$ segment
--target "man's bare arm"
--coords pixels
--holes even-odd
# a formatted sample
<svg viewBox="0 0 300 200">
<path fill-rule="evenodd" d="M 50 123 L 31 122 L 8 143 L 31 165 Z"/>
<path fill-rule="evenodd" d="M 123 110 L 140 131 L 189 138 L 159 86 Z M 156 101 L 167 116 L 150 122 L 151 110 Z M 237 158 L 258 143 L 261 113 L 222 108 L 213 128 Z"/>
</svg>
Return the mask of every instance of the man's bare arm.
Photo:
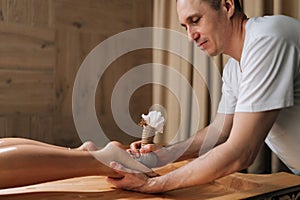
<svg viewBox="0 0 300 200">
<path fill-rule="evenodd" d="M 260 148 L 277 117 L 279 110 L 273 110 L 273 111 L 250 113 L 235 113 L 233 121 L 233 125 L 228 139 L 223 143 L 217 146 L 206 154 L 194 160 L 186 165 L 163 176 L 144 179 L 146 178 L 132 174 L 122 172 L 124 178 L 119 180 L 113 179 L 109 179 L 110 182 L 118 187 L 125 188 L 129 185 L 131 190 L 153 193 L 162 192 L 206 183 L 245 168 L 252 164 Z M 120 169 L 120 166 L 116 166 L 116 169 Z"/>
<path fill-rule="evenodd" d="M 185 141 L 170 145 L 163 148 L 153 149 L 153 146 L 150 145 L 143 148 L 148 148 L 148 151 L 154 151 L 158 156 L 160 161 L 158 166 L 162 166 L 166 164 L 171 162 L 184 160 L 199 157 L 200 148 L 202 147 L 201 151 L 202 153 L 206 152 L 215 146 L 221 144 L 226 141 L 229 135 L 230 131 L 232 127 L 233 119 L 233 115 L 221 114 L 217 114 L 213 122 L 208 126 L 202 129 Z M 203 145 L 206 139 L 209 143 L 213 142 L 213 144 L 207 145 Z"/>
</svg>

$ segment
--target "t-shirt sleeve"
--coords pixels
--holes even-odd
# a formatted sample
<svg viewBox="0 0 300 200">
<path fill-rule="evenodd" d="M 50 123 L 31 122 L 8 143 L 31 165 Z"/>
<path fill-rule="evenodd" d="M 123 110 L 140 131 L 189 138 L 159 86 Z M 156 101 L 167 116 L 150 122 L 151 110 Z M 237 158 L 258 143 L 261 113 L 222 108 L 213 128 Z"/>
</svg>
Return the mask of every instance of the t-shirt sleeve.
<svg viewBox="0 0 300 200">
<path fill-rule="evenodd" d="M 270 36 L 265 36 L 253 40 L 244 51 L 245 56 L 242 60 L 241 66 L 243 71 L 238 90 L 239 90 L 235 112 L 256 112 L 277 109 L 291 106 L 294 104 L 293 91 L 293 74 L 295 62 L 294 58 L 295 58 L 296 51 L 292 44 L 290 44 L 286 41 L 280 38 L 274 38 Z"/>
<path fill-rule="evenodd" d="M 223 72 L 222 81 L 222 94 L 218 107 L 218 113 L 231 114 L 233 114 L 235 111 L 236 104 L 237 102 L 237 98 L 235 92 L 234 85 L 238 83 L 236 82 L 237 78 L 236 73 L 232 72 L 235 70 L 231 70 L 238 67 L 233 59 L 229 59 L 227 63 L 224 68 Z"/>
</svg>

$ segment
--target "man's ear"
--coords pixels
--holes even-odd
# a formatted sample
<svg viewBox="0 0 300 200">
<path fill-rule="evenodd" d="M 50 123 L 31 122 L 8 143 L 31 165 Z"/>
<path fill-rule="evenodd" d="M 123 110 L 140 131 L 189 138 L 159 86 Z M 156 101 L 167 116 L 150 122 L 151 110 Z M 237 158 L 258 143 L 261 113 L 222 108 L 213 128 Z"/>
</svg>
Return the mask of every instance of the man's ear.
<svg viewBox="0 0 300 200">
<path fill-rule="evenodd" d="M 223 0 L 226 1 L 223 3 L 225 3 L 224 5 L 226 9 L 228 17 L 230 18 L 234 15 L 235 11 L 235 5 L 234 0 Z"/>
</svg>

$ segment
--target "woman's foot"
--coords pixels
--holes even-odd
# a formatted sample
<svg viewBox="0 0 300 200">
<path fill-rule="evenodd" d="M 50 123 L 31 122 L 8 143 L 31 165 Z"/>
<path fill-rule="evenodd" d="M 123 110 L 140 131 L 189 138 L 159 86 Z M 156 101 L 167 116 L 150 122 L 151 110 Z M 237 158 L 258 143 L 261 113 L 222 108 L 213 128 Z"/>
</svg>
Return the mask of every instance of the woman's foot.
<svg viewBox="0 0 300 200">
<path fill-rule="evenodd" d="M 117 162 L 125 166 L 125 167 L 133 170 L 140 173 L 140 172 L 147 173 L 151 172 L 152 174 L 152 170 L 132 158 L 128 152 L 126 151 L 121 143 L 114 141 L 109 143 L 105 146 L 105 147 L 97 151 L 95 151 L 91 152 L 94 157 L 103 164 L 109 167 L 110 167 L 111 162 Z"/>
<path fill-rule="evenodd" d="M 92 142 L 90 141 L 86 141 L 88 142 L 84 142 L 80 147 L 76 148 L 76 150 L 89 151 L 95 151 L 99 150 L 96 145 Z"/>
</svg>

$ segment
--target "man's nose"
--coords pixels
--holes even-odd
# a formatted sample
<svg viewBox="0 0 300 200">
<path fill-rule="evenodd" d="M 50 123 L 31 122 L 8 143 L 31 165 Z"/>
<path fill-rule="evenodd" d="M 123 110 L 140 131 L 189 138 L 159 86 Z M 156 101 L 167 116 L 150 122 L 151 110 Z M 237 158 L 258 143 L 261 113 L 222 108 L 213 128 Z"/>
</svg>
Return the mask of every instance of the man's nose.
<svg viewBox="0 0 300 200">
<path fill-rule="evenodd" d="M 196 40 L 200 37 L 200 34 L 196 31 L 195 31 L 192 29 L 188 29 L 188 37 L 190 42 L 192 42 Z"/>
</svg>

